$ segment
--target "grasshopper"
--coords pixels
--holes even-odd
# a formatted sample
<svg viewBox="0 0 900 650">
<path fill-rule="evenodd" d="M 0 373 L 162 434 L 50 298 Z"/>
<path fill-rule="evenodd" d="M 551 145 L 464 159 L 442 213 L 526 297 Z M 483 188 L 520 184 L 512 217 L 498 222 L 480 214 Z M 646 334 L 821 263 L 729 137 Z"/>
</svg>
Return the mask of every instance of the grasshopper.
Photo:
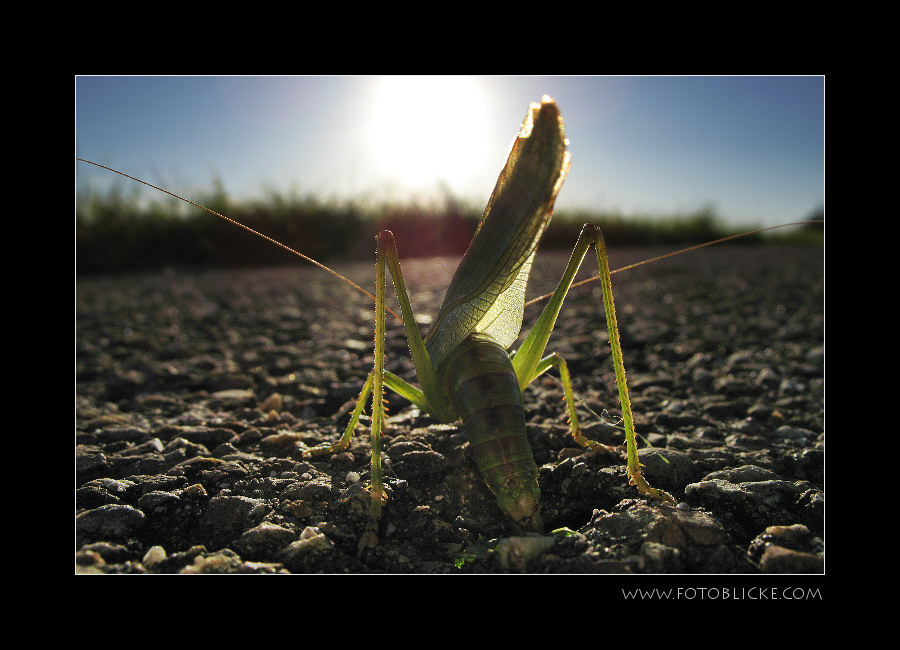
<svg viewBox="0 0 900 650">
<path fill-rule="evenodd" d="M 521 332 L 525 291 L 537 247 L 552 215 L 554 203 L 570 166 L 564 125 L 555 101 L 545 96 L 540 104 L 531 104 L 474 236 L 450 284 L 432 328 L 423 340 L 418 329 L 402 276 L 397 249 L 391 232 L 383 231 L 377 237 L 375 366 L 364 386 L 344 435 L 336 443 L 308 450 L 304 456 L 318 456 L 347 448 L 370 395 L 372 402 L 371 431 L 371 499 L 369 522 L 359 547 L 375 546 L 385 496 L 381 463 L 381 438 L 385 417 L 382 393 L 387 386 L 439 421 L 449 423 L 462 419 L 479 469 L 499 506 L 522 531 L 542 533 L 543 529 L 539 503 L 538 471 L 526 435 L 522 390 L 554 366 L 561 376 L 573 439 L 585 448 L 601 445 L 582 436 L 566 362 L 557 354 L 543 355 L 567 291 L 591 245 L 596 248 L 603 288 L 604 303 L 626 435 L 628 479 L 642 494 L 674 504 L 673 496 L 649 486 L 641 472 L 620 344 L 605 244 L 599 228 L 585 224 L 561 281 L 529 335 L 513 354 L 506 352 Z M 399 302 L 420 389 L 384 369 L 386 267 L 390 272 Z"/>
<path fill-rule="evenodd" d="M 555 101 L 546 97 L 530 106 L 471 243 L 452 280 L 431 329 L 424 338 L 419 331 L 403 279 L 393 234 L 386 230 L 377 236 L 376 287 L 374 298 L 376 309 L 374 368 L 365 381 L 345 431 L 338 441 L 306 450 L 303 456 L 316 457 L 347 449 L 371 399 L 371 464 L 369 520 L 358 546 L 358 553 L 377 544 L 379 524 L 386 495 L 381 459 L 381 437 L 385 426 L 384 389 L 391 389 L 440 422 L 463 421 L 477 465 L 499 506 L 520 530 L 543 533 L 537 468 L 526 436 L 522 393 L 526 387 L 553 367 L 561 378 L 572 437 L 583 448 L 610 449 L 582 435 L 567 364 L 557 353 L 543 355 L 564 300 L 591 245 L 596 249 L 606 317 L 626 438 L 627 477 L 640 494 L 672 504 L 674 497 L 649 485 L 641 471 L 616 317 L 606 247 L 600 229 L 588 223 L 583 227 L 565 271 L 544 310 L 518 350 L 508 353 L 522 329 L 525 291 L 537 247 L 551 219 L 555 201 L 571 163 L 563 122 Z M 389 271 L 396 291 L 419 386 L 412 385 L 385 368 L 386 277 Z"/>
</svg>

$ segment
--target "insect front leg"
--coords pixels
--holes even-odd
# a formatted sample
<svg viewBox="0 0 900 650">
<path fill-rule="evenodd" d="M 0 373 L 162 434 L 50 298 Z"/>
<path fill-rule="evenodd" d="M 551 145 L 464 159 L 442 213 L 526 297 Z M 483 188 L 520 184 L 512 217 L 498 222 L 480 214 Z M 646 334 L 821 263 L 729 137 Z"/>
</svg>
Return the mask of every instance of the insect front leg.
<svg viewBox="0 0 900 650">
<path fill-rule="evenodd" d="M 303 458 L 311 458 L 323 456 L 346 450 L 350 445 L 355 429 L 364 410 L 367 401 L 372 392 L 374 380 L 374 371 L 369 375 L 358 399 L 347 428 L 341 438 L 336 443 L 318 445 L 303 452 Z"/>
<path fill-rule="evenodd" d="M 539 376 L 554 366 L 559 374 L 565 396 L 570 433 L 575 441 L 581 446 L 613 453 L 617 452 L 616 448 L 587 438 L 582 434 L 579 420 L 575 406 L 574 392 L 572 388 L 570 376 L 566 362 L 560 355 L 554 352 L 541 360 L 536 369 L 533 379 Z"/>
<path fill-rule="evenodd" d="M 512 357 L 512 363 L 522 390 L 554 365 L 559 371 L 566 400 L 571 435 L 581 445 L 586 447 L 605 446 L 585 438 L 581 433 L 579 420 L 575 408 L 575 403 L 568 370 L 564 360 L 556 352 L 542 359 L 548 341 L 554 327 L 565 297 L 582 262 L 593 240 L 592 234 L 585 225 L 577 241 L 563 275 L 545 308 L 525 340 Z"/>
</svg>

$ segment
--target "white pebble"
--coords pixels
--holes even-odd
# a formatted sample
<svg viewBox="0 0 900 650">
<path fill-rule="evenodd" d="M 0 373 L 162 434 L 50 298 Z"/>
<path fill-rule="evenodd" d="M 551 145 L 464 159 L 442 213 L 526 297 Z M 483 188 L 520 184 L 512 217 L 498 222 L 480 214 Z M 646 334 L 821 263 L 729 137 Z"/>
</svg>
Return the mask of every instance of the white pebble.
<svg viewBox="0 0 900 650">
<path fill-rule="evenodd" d="M 315 537 L 319 534 L 319 530 L 313 526 L 308 526 L 300 533 L 300 539 L 303 540 Z"/>
<path fill-rule="evenodd" d="M 147 551 L 143 557 L 142 562 L 145 565 L 153 565 L 165 560 L 167 555 L 163 547 L 158 545 L 154 545 Z"/>
</svg>

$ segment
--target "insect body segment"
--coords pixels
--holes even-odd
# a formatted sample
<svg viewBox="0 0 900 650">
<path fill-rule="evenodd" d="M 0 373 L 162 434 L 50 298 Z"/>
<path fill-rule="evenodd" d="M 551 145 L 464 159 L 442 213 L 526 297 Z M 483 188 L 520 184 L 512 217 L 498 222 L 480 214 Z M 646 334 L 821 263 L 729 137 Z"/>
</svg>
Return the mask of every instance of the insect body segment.
<svg viewBox="0 0 900 650">
<path fill-rule="evenodd" d="M 440 370 L 448 379 L 454 405 L 462 420 L 477 465 L 488 486 L 497 498 L 499 506 L 525 531 L 543 532 L 539 509 L 540 491 L 537 481 L 538 472 L 526 434 L 523 400 L 518 381 L 506 350 L 489 336 L 475 333 L 466 338 L 452 353 Z"/>
</svg>

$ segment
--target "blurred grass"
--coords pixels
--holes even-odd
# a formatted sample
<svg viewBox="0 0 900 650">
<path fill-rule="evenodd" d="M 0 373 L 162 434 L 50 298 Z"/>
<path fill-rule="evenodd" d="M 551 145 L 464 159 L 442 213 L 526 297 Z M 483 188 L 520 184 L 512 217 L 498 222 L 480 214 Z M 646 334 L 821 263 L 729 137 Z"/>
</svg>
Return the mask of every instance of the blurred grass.
<svg viewBox="0 0 900 650">
<path fill-rule="evenodd" d="M 296 263 L 295 257 L 217 217 L 171 197 L 145 200 L 139 187 L 124 191 L 118 185 L 107 193 L 81 193 L 76 200 L 76 273 L 89 274 L 158 269 L 169 266 L 210 268 L 267 266 Z M 326 200 L 309 195 L 268 190 L 260 200 L 240 202 L 230 198 L 220 183 L 214 180 L 212 192 L 191 199 L 324 263 L 347 260 L 374 260 L 376 233 L 385 228 L 393 231 L 403 258 L 463 255 L 484 209 L 447 199 L 440 205 L 366 205 L 351 201 Z M 584 222 L 599 224 L 610 247 L 657 245 L 685 246 L 709 241 L 754 228 L 727 228 L 711 208 L 702 208 L 691 214 L 660 216 L 630 215 L 558 211 L 542 241 L 541 250 L 572 249 Z M 746 237 L 736 241 L 744 244 L 775 243 L 821 243 L 824 235 L 821 223 Z M 813 213 L 807 218 L 823 218 Z"/>
</svg>

